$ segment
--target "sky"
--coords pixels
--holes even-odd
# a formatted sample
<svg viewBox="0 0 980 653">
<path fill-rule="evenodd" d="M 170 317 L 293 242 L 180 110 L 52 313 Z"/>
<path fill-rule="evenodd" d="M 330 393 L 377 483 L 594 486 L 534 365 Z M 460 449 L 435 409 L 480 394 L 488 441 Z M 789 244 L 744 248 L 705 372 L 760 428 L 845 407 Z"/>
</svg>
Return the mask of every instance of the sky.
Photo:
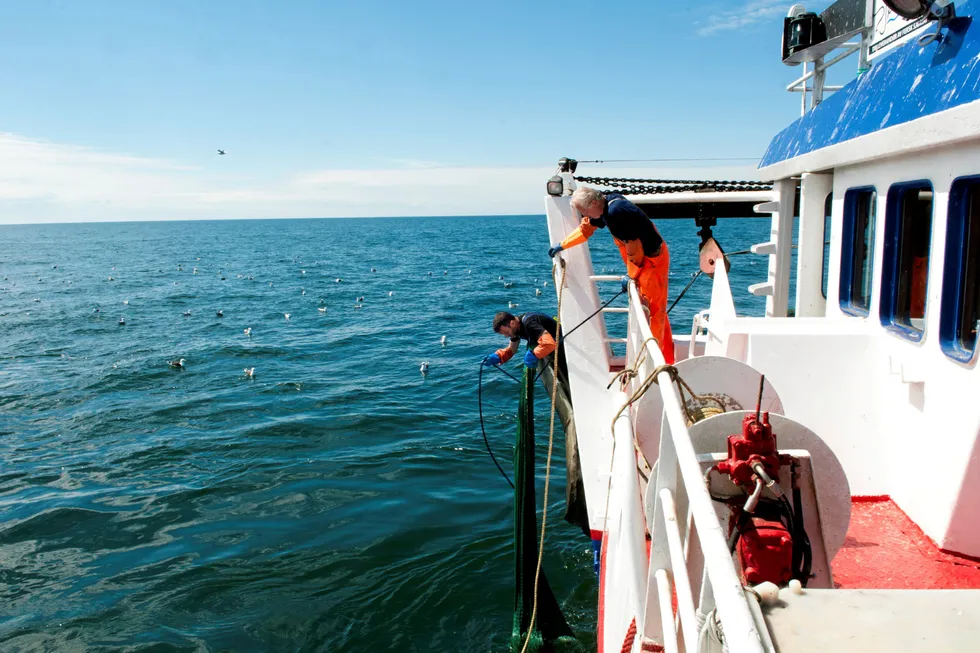
<svg viewBox="0 0 980 653">
<path fill-rule="evenodd" d="M 772 136 L 800 115 L 800 96 L 784 90 L 802 71 L 780 63 L 781 21 L 792 3 L 763 0 L 592 2 L 580 0 L 472 3 L 455 1 L 200 1 L 0 0 L 0 223 L 231 218 L 525 214 L 543 213 L 544 184 L 562 155 L 582 160 L 646 160 L 640 163 L 581 165 L 580 175 L 758 179 L 755 166 Z M 853 77 L 856 59 L 840 64 Z M 808 8 L 819 12 L 830 2 Z"/>
</svg>

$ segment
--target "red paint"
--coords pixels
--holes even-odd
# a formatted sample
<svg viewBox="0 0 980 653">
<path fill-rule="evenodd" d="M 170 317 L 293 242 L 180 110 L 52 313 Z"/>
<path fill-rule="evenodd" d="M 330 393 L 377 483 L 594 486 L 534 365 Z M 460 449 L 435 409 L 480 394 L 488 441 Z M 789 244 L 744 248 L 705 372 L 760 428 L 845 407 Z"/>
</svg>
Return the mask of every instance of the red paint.
<svg viewBox="0 0 980 653">
<path fill-rule="evenodd" d="M 738 553 L 745 580 L 752 585 L 767 581 L 780 585 L 788 583 L 793 576 L 793 540 L 783 523 L 776 521 L 768 521 L 759 517 L 752 517 L 738 540 Z"/>
<path fill-rule="evenodd" d="M 742 486 L 752 486 L 755 473 L 751 466 L 761 462 L 766 473 L 774 480 L 778 481 L 779 459 L 775 437 L 768 419 L 768 412 L 763 412 L 760 421 L 756 420 L 755 414 L 746 415 L 743 420 L 741 435 L 733 434 L 727 438 L 728 459 L 717 464 L 717 468 L 720 473 L 728 475 L 735 484 Z"/>
<path fill-rule="evenodd" d="M 929 538 L 887 497 L 855 497 L 852 501 L 851 519 L 844 545 L 834 558 L 832 568 L 836 588 L 853 589 L 980 589 L 980 562 L 969 558 L 944 552 Z"/>
<path fill-rule="evenodd" d="M 608 540 L 608 533 L 602 532 L 601 539 L 599 589 L 598 618 L 597 633 L 597 653 L 603 653 L 604 647 L 604 622 L 605 584 L 606 562 L 606 555 Z"/>
</svg>

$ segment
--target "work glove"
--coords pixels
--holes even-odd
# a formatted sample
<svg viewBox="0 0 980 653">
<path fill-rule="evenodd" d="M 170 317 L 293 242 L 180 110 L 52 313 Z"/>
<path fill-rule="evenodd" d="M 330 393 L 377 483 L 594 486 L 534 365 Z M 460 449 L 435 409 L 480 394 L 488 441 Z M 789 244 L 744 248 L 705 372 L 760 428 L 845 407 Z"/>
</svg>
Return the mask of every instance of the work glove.
<svg viewBox="0 0 980 653">
<path fill-rule="evenodd" d="M 539 358 L 535 356 L 532 350 L 528 350 L 524 357 L 524 363 L 528 368 L 535 369 L 537 366 Z"/>
<path fill-rule="evenodd" d="M 560 252 L 564 249 L 560 244 L 549 248 L 548 253 L 551 258 L 553 258 Z"/>
<path fill-rule="evenodd" d="M 499 355 L 496 353 L 486 356 L 483 360 L 483 366 L 497 366 L 501 364 L 501 360 Z"/>
</svg>

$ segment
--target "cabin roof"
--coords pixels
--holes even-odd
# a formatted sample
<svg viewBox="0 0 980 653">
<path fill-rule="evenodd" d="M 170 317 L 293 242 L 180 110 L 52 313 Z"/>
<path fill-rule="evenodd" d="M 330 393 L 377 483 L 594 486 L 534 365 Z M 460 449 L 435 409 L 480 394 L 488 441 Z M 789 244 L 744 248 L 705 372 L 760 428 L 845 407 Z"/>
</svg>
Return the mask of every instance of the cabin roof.
<svg viewBox="0 0 980 653">
<path fill-rule="evenodd" d="M 970 103 L 980 99 L 980 24 L 975 24 L 971 17 L 962 17 L 955 20 L 945 32 L 941 43 L 934 42 L 922 48 L 914 39 L 876 62 L 873 67 L 794 122 L 773 138 L 759 166 L 762 178 L 778 178 L 813 170 L 807 161 L 797 159 L 826 148 L 842 144 Z M 890 143 L 891 154 L 907 151 L 900 129 Z M 829 166 L 851 163 L 856 161 L 842 160 Z M 858 153 L 851 151 L 850 158 L 859 157 Z M 820 162 L 826 167 L 827 159 Z"/>
</svg>

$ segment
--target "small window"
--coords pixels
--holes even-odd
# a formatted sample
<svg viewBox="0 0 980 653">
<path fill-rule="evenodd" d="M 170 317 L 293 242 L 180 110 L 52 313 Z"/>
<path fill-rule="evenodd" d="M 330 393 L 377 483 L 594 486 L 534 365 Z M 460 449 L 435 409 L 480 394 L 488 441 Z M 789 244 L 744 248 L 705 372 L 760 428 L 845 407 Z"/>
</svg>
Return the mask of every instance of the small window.
<svg viewBox="0 0 980 653">
<path fill-rule="evenodd" d="M 822 278 L 821 293 L 825 300 L 827 296 L 829 275 L 830 242 L 831 236 L 832 192 L 827 197 L 825 201 L 824 231 L 823 240 Z"/>
<path fill-rule="evenodd" d="M 888 191 L 884 236 L 881 301 L 880 312 L 881 323 L 896 333 L 913 340 L 920 340 L 924 329 L 933 206 L 933 188 L 927 180 L 893 185 Z"/>
<path fill-rule="evenodd" d="M 953 359 L 965 362 L 972 360 L 976 346 L 978 325 L 980 318 L 980 176 L 958 179 L 951 185 L 948 209 L 945 258 L 940 323 L 940 338 L 942 349 Z"/>
<path fill-rule="evenodd" d="M 870 307 L 873 273 L 874 242 L 877 198 L 876 189 L 869 187 L 847 190 L 844 200 L 843 231 L 840 288 L 840 305 L 844 312 L 854 315 L 868 315 Z"/>
</svg>

